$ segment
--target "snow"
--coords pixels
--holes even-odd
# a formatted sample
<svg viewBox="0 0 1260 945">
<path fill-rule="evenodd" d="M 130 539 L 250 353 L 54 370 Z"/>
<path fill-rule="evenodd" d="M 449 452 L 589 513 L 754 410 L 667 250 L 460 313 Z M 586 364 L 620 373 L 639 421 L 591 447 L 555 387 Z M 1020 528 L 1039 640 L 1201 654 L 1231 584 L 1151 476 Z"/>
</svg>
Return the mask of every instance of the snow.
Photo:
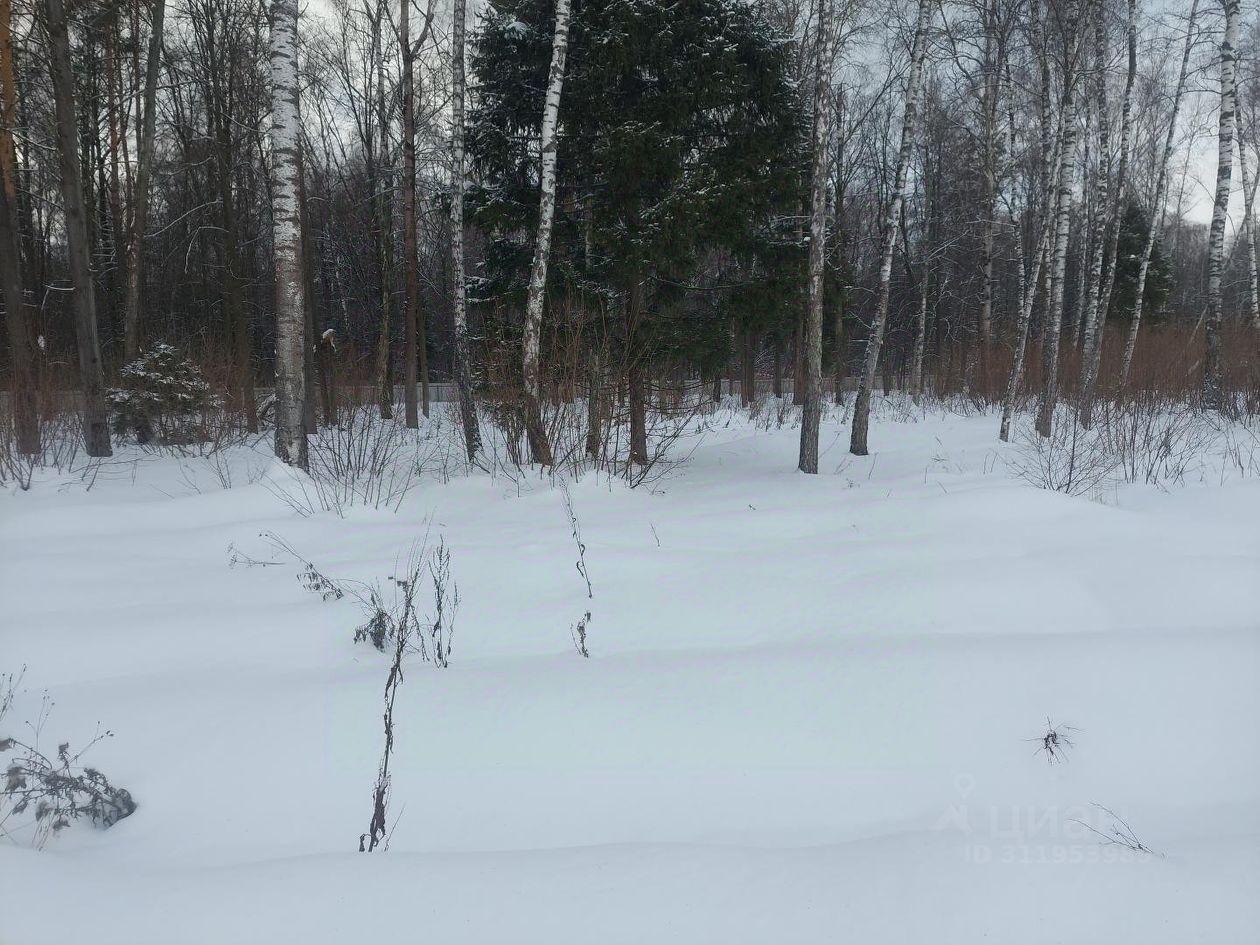
<svg viewBox="0 0 1260 945">
<path fill-rule="evenodd" d="M 1260 686 L 1260 480 L 1203 475 L 1183 488 L 1117 487 L 1099 501 L 1035 489 L 1009 472 L 1019 448 L 997 444 L 995 416 L 928 415 L 900 424 L 876 416 L 870 458 L 844 454 L 847 427 L 824 422 L 819 477 L 796 473 L 797 430 L 760 428 L 730 415 L 676 452 L 689 457 L 648 489 L 589 474 L 569 487 L 595 596 L 588 601 L 560 488 L 542 478 L 479 474 L 421 483 L 394 512 L 358 507 L 300 518 L 277 494 L 289 475 L 260 448 L 231 451 L 232 489 L 205 458 L 127 453 L 86 482 L 70 474 L 0 498 L 0 671 L 26 668 L 25 691 L 5 725 L 31 717 L 45 688 L 55 701 L 45 738 L 82 744 L 100 725 L 115 732 L 88 759 L 138 800 L 138 812 L 105 832 L 77 824 L 39 851 L 0 841 L 0 943 L 327 943 L 398 938 L 416 942 L 783 943 L 1252 943 L 1260 929 Z M 325 601 L 302 587 L 265 534 L 270 531 L 337 580 L 383 581 L 423 538 L 446 540 L 461 598 L 448 670 L 410 661 L 398 698 L 389 851 L 359 855 L 383 739 L 380 715 L 388 658 L 351 638 L 360 617 L 353 600 Z M 1095 803 L 1114 810 L 1159 857 L 1107 845 L 1076 821 L 1107 831 L 1110 818 Z M 1066 759 L 1055 765 L 1036 750 L 1048 723 L 1075 727 Z M 569 630 L 588 608 L 590 660 L 575 653 Z M 248 567 L 239 555 L 283 564 Z"/>
</svg>

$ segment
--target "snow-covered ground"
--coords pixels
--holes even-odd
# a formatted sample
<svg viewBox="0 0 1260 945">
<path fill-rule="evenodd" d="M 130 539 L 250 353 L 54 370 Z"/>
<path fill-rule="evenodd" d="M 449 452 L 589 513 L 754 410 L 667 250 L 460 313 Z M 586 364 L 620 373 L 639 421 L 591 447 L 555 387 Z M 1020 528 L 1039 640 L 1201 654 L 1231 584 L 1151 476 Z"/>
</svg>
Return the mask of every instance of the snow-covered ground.
<svg viewBox="0 0 1260 945">
<path fill-rule="evenodd" d="M 825 424 L 821 476 L 795 473 L 797 434 L 730 419 L 675 452 L 690 457 L 648 489 L 590 475 L 570 486 L 594 596 L 588 600 L 562 491 L 545 479 L 479 475 L 420 483 L 397 507 L 299 516 L 278 496 L 284 477 L 259 452 L 235 451 L 227 490 L 208 459 L 151 456 L 102 468 L 90 485 L 72 475 L 0 497 L 0 672 L 26 668 L 24 691 L 4 725 L 18 735 L 46 689 L 56 704 L 42 734 L 47 745 L 89 740 L 99 724 L 115 733 L 87 758 L 139 801 L 137 813 L 106 831 L 76 824 L 40 850 L 0 840 L 0 941 L 5 945 L 384 942 L 487 943 L 1093 943 L 1244 945 L 1260 937 L 1260 480 L 1202 475 L 1168 493 L 1144 485 L 1110 489 L 1102 502 L 1036 489 L 1012 475 L 992 417 L 931 416 L 874 426 L 871 458 L 846 455 L 847 429 Z M 324 601 L 295 579 L 300 567 L 260 536 L 269 531 L 338 580 L 384 581 L 419 541 L 445 539 L 461 597 L 449 669 L 410 660 L 397 704 L 389 851 L 358 854 L 383 740 L 381 712 L 388 657 L 351 639 L 361 615 L 352 599 Z M 1037 750 L 1049 719 L 1075 743 L 1057 765 Z M 1111 809 L 1157 857 L 1103 842 L 1112 822 Z M 575 652 L 570 628 L 589 608 L 589 660 Z"/>
</svg>

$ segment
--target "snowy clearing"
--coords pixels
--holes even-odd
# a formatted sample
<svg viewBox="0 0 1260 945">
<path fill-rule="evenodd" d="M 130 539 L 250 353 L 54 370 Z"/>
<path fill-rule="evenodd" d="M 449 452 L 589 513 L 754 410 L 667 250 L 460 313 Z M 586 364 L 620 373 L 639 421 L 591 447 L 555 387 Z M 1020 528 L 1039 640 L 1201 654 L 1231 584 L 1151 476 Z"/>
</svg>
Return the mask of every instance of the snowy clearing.
<svg viewBox="0 0 1260 945">
<path fill-rule="evenodd" d="M 7 945 L 347 942 L 730 943 L 1254 943 L 1260 922 L 1260 479 L 1222 475 L 1209 456 L 1181 488 L 1111 487 L 1099 501 L 1034 488 L 1007 467 L 1020 448 L 995 443 L 995 418 L 936 415 L 880 426 L 873 456 L 849 457 L 845 426 L 824 422 L 819 477 L 796 473 L 797 430 L 761 430 L 733 416 L 677 451 L 689 459 L 643 489 L 592 475 L 568 486 L 594 595 L 588 599 L 562 489 L 543 479 L 480 475 L 419 483 L 393 511 L 362 508 L 299 517 L 277 494 L 286 475 L 261 448 L 230 453 L 233 488 L 222 489 L 214 460 L 132 452 L 99 471 L 90 487 L 73 475 L 0 496 L 0 671 L 27 670 L 4 735 L 36 716 L 45 689 L 55 704 L 41 738 L 81 746 L 100 727 L 114 732 L 85 759 L 133 794 L 139 810 L 107 831 L 77 823 L 36 852 L 18 816 L 0 846 L 0 941 Z M 362 618 L 352 598 L 324 601 L 295 578 L 302 567 L 262 535 L 270 532 L 337 581 L 385 582 L 418 542 L 445 540 L 460 597 L 449 669 L 409 659 L 395 710 L 389 850 L 359 855 L 383 741 L 381 703 L 390 657 L 352 639 Z M 1071 742 L 1056 764 L 1041 748 L 1048 720 Z M 1117 824 L 1120 817 L 1151 855 L 1105 841 Z M 571 628 L 589 609 L 589 660 L 575 652 Z"/>
</svg>

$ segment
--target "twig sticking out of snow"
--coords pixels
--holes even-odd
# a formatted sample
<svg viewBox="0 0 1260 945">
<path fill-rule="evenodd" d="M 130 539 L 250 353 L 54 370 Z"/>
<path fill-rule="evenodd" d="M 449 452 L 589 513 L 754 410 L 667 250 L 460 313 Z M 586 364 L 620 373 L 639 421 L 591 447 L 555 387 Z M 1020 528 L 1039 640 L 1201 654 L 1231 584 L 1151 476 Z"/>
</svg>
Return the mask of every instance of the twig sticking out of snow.
<svg viewBox="0 0 1260 945">
<path fill-rule="evenodd" d="M 1106 829 L 1102 830 L 1080 820 L 1073 821 L 1103 839 L 1105 845 L 1117 845 L 1134 852 L 1163 858 L 1164 854 L 1152 850 L 1139 840 L 1128 823 L 1111 809 L 1095 802 L 1093 806 L 1106 814 L 1111 818 L 1112 822 Z"/>
</svg>

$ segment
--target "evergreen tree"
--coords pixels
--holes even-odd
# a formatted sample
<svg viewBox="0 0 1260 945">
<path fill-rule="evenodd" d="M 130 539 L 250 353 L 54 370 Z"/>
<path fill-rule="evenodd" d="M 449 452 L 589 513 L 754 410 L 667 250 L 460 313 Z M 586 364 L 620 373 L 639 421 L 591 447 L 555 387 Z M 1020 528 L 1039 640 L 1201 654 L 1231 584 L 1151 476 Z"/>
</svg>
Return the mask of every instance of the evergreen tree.
<svg viewBox="0 0 1260 945">
<path fill-rule="evenodd" d="M 1116 273 L 1111 301 L 1107 314 L 1108 318 L 1128 322 L 1133 316 L 1137 280 L 1144 246 L 1150 226 L 1149 218 L 1136 202 L 1129 202 L 1121 222 L 1116 260 Z M 1143 293 L 1143 309 L 1151 315 L 1158 315 L 1162 310 L 1171 286 L 1171 276 L 1168 264 L 1161 250 L 1161 243 L 1157 239 L 1152 248 L 1150 262 Z"/>
<path fill-rule="evenodd" d="M 797 202 L 801 178 L 803 108 L 789 76 L 793 48 L 752 6 L 730 0 L 685 0 L 671 5 L 634 0 L 577 0 L 572 7 L 566 87 L 560 104 L 557 197 L 548 293 L 600 294 L 619 303 L 623 316 L 618 334 L 630 387 L 633 459 L 644 460 L 642 430 L 635 430 L 633 415 L 643 411 L 635 374 L 666 344 L 695 363 L 721 347 L 710 333 L 729 334 L 729 322 L 688 296 L 712 250 L 721 249 L 738 262 L 736 281 L 767 280 L 792 256 L 793 228 L 784 217 Z M 479 96 L 470 113 L 469 148 L 478 179 L 469 196 L 476 220 L 491 237 L 479 297 L 513 313 L 522 311 L 538 208 L 538 143 L 551 46 L 553 4 L 548 0 L 501 0 L 486 9 L 471 62 Z M 490 325 L 506 342 L 516 338 L 511 324 Z M 699 331 L 677 331 L 679 318 Z M 794 297 L 790 292 L 775 295 L 784 306 Z M 767 307 L 766 318 L 777 317 L 777 306 Z"/>
</svg>

